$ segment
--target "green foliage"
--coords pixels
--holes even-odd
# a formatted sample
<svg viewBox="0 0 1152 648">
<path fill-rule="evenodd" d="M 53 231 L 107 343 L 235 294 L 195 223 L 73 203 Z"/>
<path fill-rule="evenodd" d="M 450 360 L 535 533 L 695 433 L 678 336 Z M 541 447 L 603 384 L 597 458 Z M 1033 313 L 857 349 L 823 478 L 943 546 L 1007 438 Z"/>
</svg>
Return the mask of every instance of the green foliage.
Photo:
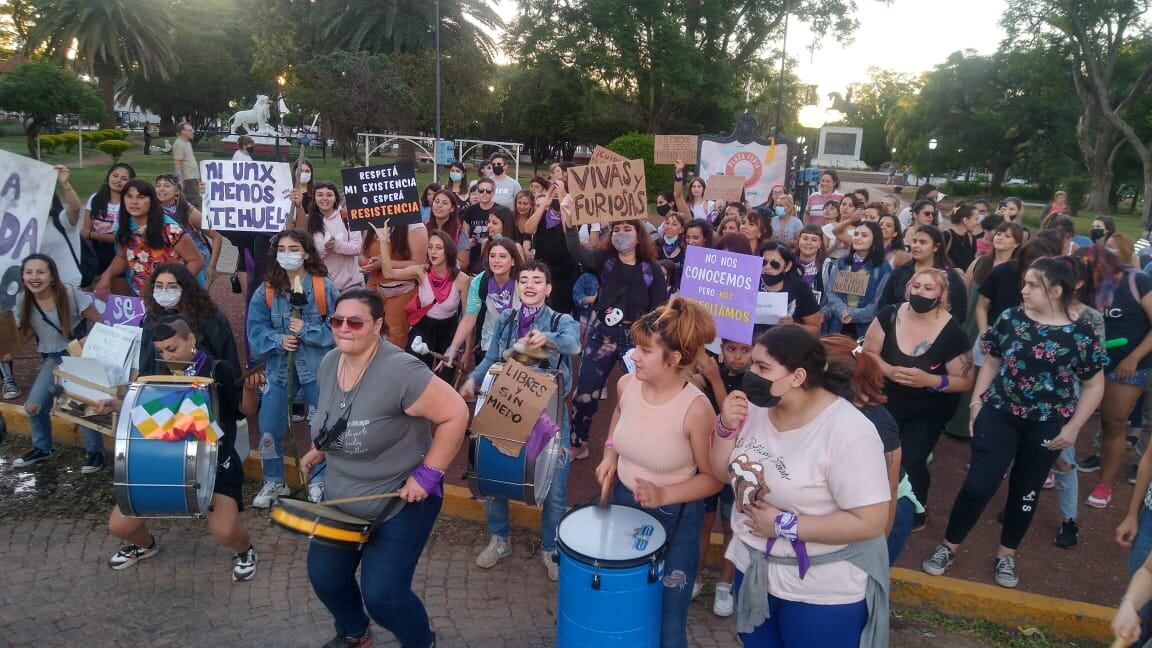
<svg viewBox="0 0 1152 648">
<path fill-rule="evenodd" d="M 635 132 L 631 132 L 617 138 L 608 144 L 607 148 L 630 159 L 644 159 L 646 186 L 649 196 L 654 197 L 656 193 L 672 189 L 673 183 L 674 167 L 670 165 L 654 165 L 654 145 L 655 139 L 653 135 Z"/>
<path fill-rule="evenodd" d="M 503 94 L 487 90 L 501 85 L 497 78 L 499 70 L 478 48 L 464 47 L 444 52 L 441 59 L 442 113 L 442 130 L 446 135 L 461 137 L 467 134 L 480 135 L 480 122 L 487 116 L 495 113 Z M 396 71 L 413 95 L 417 129 L 427 132 L 434 132 L 436 111 L 435 94 L 435 52 L 429 51 L 388 55 Z M 530 106 L 535 107 L 550 100 L 549 96 L 533 96 Z"/>
<path fill-rule="evenodd" d="M 1074 214 L 1079 211 L 1083 206 L 1088 192 L 1088 180 L 1081 176 L 1070 176 L 1063 179 L 1062 184 L 1062 188 L 1067 194 L 1067 203 Z"/>
<path fill-rule="evenodd" d="M 889 115 L 903 98 L 913 96 L 919 88 L 919 82 L 909 75 L 871 66 L 867 71 L 868 81 L 849 84 L 846 94 L 833 93 L 832 108 L 844 113 L 845 117 L 841 124 L 860 128 L 864 130 L 860 158 L 874 169 L 886 162 L 895 161 L 887 138 L 885 125 Z"/>
<path fill-rule="evenodd" d="M 57 143 L 65 148 L 65 152 L 69 153 L 73 152 L 79 141 L 79 134 L 75 131 L 66 131 L 56 135 L 54 137 Z"/>
<path fill-rule="evenodd" d="M 989 182 L 977 180 L 969 181 L 950 181 L 943 183 L 940 187 L 940 191 L 948 195 L 971 197 L 978 196 L 987 196 L 989 192 Z"/>
<path fill-rule="evenodd" d="M 104 131 L 93 131 L 91 132 L 85 132 L 83 135 L 85 146 L 97 145 L 106 140 L 109 139 L 107 135 Z"/>
<path fill-rule="evenodd" d="M 82 82 L 68 71 L 46 62 L 30 61 L 17 66 L 13 71 L 0 78 L 0 107 L 7 111 L 23 113 L 27 119 L 25 132 L 29 154 L 35 156 L 36 139 L 40 132 L 54 121 L 58 114 L 74 114 L 90 120 L 98 119 L 104 112 L 100 99 L 91 86 Z"/>
<path fill-rule="evenodd" d="M 42 153 L 52 153 L 57 145 L 57 141 L 56 136 L 50 135 L 41 135 L 37 137 Z"/>
<path fill-rule="evenodd" d="M 107 140 L 100 143 L 97 148 L 103 152 L 111 156 L 114 164 L 118 162 L 123 153 L 130 149 L 131 145 L 129 142 L 121 140 Z"/>
</svg>

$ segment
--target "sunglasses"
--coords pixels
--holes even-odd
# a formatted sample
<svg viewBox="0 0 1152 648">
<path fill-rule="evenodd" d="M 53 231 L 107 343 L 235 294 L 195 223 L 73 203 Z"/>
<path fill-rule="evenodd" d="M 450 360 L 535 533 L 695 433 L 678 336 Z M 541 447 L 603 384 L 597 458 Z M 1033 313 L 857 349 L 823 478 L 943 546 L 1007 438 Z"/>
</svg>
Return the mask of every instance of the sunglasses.
<svg viewBox="0 0 1152 648">
<path fill-rule="evenodd" d="M 494 190 L 488 189 L 489 190 L 481 189 L 475 189 L 476 193 L 483 194 L 490 194 L 494 193 Z"/>
<path fill-rule="evenodd" d="M 782 261 L 776 260 L 767 261 L 768 266 L 775 270 L 780 270 L 784 265 Z"/>
<path fill-rule="evenodd" d="M 360 332 L 369 321 L 356 317 L 347 317 L 334 315 L 329 318 L 330 325 L 333 330 L 338 330 L 346 325 L 348 329 L 353 332 Z"/>
</svg>

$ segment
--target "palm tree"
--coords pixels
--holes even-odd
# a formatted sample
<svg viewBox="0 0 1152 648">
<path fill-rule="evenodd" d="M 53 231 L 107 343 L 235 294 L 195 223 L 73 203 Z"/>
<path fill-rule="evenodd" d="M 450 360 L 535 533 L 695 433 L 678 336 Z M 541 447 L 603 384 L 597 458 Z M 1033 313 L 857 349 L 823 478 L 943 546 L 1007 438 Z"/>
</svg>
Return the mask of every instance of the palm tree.
<svg viewBox="0 0 1152 648">
<path fill-rule="evenodd" d="M 389 54 L 427 51 L 434 47 L 433 27 L 436 21 L 436 0 L 330 0 L 314 5 L 318 41 L 328 48 Z M 486 59 L 492 60 L 496 53 L 496 45 L 490 33 L 502 27 L 502 21 L 488 0 L 439 0 L 441 21 L 441 47 L 445 50 L 461 47 L 473 47 L 482 52 Z"/>
<path fill-rule="evenodd" d="M 49 56 L 66 59 L 75 44 L 74 55 L 83 68 L 98 77 L 100 93 L 107 112 L 101 123 L 102 127 L 109 128 L 115 126 L 114 97 L 117 80 L 125 71 L 134 70 L 146 77 L 154 74 L 167 79 L 168 67 L 176 64 L 171 48 L 173 28 L 169 0 L 33 0 L 37 11 L 36 23 L 29 35 L 27 46 L 28 51 L 45 51 Z"/>
</svg>

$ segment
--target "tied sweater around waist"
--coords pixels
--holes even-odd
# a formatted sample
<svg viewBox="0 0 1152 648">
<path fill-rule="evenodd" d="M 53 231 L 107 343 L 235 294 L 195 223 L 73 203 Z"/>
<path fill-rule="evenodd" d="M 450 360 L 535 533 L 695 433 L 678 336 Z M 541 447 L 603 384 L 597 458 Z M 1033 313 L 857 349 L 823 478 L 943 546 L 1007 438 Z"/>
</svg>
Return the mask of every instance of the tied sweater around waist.
<svg viewBox="0 0 1152 648">
<path fill-rule="evenodd" d="M 682 429 L 689 409 L 696 398 L 707 398 L 694 384 L 687 383 L 677 395 L 666 403 L 655 405 L 644 400 L 642 380 L 632 379 L 620 398 L 620 416 L 612 435 L 614 448 L 619 457 L 618 474 L 621 481 L 629 490 L 635 490 L 637 477 L 658 486 L 666 486 L 684 482 L 696 474 L 697 468 L 690 441 Z"/>
</svg>

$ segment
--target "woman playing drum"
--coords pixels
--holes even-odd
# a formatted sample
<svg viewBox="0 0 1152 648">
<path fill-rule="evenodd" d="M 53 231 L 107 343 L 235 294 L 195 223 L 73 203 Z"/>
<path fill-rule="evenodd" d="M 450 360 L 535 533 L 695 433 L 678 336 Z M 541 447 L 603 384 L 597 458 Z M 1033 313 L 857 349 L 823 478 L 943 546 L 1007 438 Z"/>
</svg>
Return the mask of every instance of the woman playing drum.
<svg viewBox="0 0 1152 648">
<path fill-rule="evenodd" d="M 668 550 L 664 558 L 664 585 L 660 643 L 663 648 L 687 647 L 686 622 L 699 556 L 700 531 L 704 512 L 704 499 L 720 490 L 723 484 L 712 475 L 708 449 L 714 411 L 703 393 L 686 379 L 704 353 L 704 345 L 717 336 L 711 315 L 703 307 L 682 298 L 673 298 L 670 302 L 638 318 L 629 331 L 634 344 L 635 375 L 623 375 L 618 384 L 620 398 L 612 418 L 603 460 L 595 472 L 600 483 L 615 482 L 618 473 L 621 483 L 614 485 L 613 504 L 638 505 L 661 521 L 668 533 Z"/>
<path fill-rule="evenodd" d="M 320 404 L 311 424 L 314 447 L 301 459 L 305 472 L 327 460 L 325 499 L 378 495 L 399 490 L 399 497 L 339 505 L 339 511 L 376 522 L 367 543 L 359 548 L 342 548 L 313 541 L 308 549 L 308 572 L 314 591 L 333 616 L 339 633 L 333 645 L 371 645 L 370 618 L 394 634 L 402 646 L 417 648 L 433 646 L 436 642 L 423 604 L 411 588 L 413 573 L 441 507 L 443 474 L 460 446 L 469 417 L 464 401 L 423 363 L 381 337 L 384 320 L 384 299 L 375 291 L 356 287 L 341 294 L 330 319 L 336 346 L 321 362 L 318 373 Z"/>
</svg>

